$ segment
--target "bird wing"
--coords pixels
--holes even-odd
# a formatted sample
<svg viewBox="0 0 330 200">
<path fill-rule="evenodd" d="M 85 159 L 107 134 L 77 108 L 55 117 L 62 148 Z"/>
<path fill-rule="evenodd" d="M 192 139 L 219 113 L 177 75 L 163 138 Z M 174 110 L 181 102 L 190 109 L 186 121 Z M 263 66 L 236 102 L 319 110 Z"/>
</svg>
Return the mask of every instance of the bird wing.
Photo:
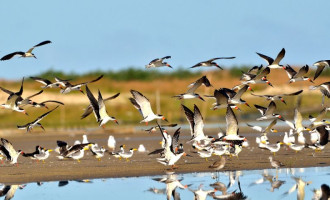
<svg viewBox="0 0 330 200">
<path fill-rule="evenodd" d="M 2 87 L 0 87 L 1 90 L 6 93 L 10 95 L 14 94 L 15 93 Z"/>
<path fill-rule="evenodd" d="M 326 97 L 330 98 L 330 82 L 327 82 L 320 84 L 320 87 L 321 85 L 320 90 L 324 96 L 328 96 Z"/>
<path fill-rule="evenodd" d="M 59 104 L 64 105 L 64 103 L 59 101 L 53 100 L 46 100 L 48 101 L 44 101 L 39 104 L 51 103 L 55 103 Z"/>
<path fill-rule="evenodd" d="M 276 125 L 277 121 L 277 119 L 274 120 L 266 127 L 264 132 L 268 133 L 272 127 Z"/>
<path fill-rule="evenodd" d="M 204 124 L 203 122 L 203 118 L 201 113 L 199 109 L 195 104 L 194 106 L 194 137 L 197 137 L 199 135 L 204 134 L 203 131 Z"/>
<path fill-rule="evenodd" d="M 20 51 L 19 52 L 15 52 L 8 54 L 4 56 L 0 59 L 1 61 L 8 60 L 12 58 L 17 55 L 23 56 L 25 53 Z"/>
<path fill-rule="evenodd" d="M 260 67 L 256 66 L 255 66 L 250 69 L 249 69 L 247 73 L 252 75 L 256 75 L 263 66 L 263 65 L 258 66 Z"/>
<path fill-rule="evenodd" d="M 40 91 L 27 97 L 28 98 L 24 98 L 27 100 L 40 94 L 43 93 L 43 90 L 40 90 Z"/>
<path fill-rule="evenodd" d="M 217 104 L 222 105 L 222 104 L 227 105 L 228 103 L 228 97 L 224 91 L 222 90 L 215 90 L 214 92 L 214 96 L 216 99 Z"/>
<path fill-rule="evenodd" d="M 262 114 L 260 115 L 265 115 L 267 108 L 260 106 L 255 104 L 255 106 L 254 104 L 255 108 L 259 109 L 257 110 Z"/>
<path fill-rule="evenodd" d="M 99 106 L 98 102 L 89 89 L 87 85 L 86 86 L 86 90 L 87 96 L 90 102 L 91 107 L 92 106 L 95 116 L 98 122 L 100 119 Z"/>
<path fill-rule="evenodd" d="M 58 108 L 60 106 L 56 106 L 55 108 L 43 114 L 36 119 L 33 123 L 33 124 L 37 124 L 39 122 L 45 117 L 52 112 Z"/>
<path fill-rule="evenodd" d="M 273 114 L 276 108 L 276 105 L 274 101 L 271 101 L 265 113 L 265 115 Z"/>
<path fill-rule="evenodd" d="M 263 130 L 261 126 L 257 126 L 251 125 L 247 123 L 247 127 L 248 126 L 254 130 L 259 131 L 257 132 L 262 132 Z"/>
<path fill-rule="evenodd" d="M 270 69 L 271 68 L 267 67 L 259 73 L 254 79 L 255 80 L 261 79 L 262 77 L 266 76 L 270 73 Z"/>
<path fill-rule="evenodd" d="M 98 91 L 98 101 L 99 109 L 100 117 L 103 118 L 106 116 L 108 116 L 108 115 L 103 99 L 101 94 L 99 90 Z"/>
<path fill-rule="evenodd" d="M 176 150 L 179 145 L 179 144 L 178 140 L 179 142 L 180 130 L 182 128 L 178 128 L 175 132 L 172 138 L 171 149 L 172 153 L 176 154 Z"/>
<path fill-rule="evenodd" d="M 117 98 L 120 94 L 121 93 L 118 93 L 114 95 L 103 100 L 104 101 L 112 100 L 113 99 Z"/>
<path fill-rule="evenodd" d="M 155 58 L 157 59 L 153 59 L 153 60 L 149 62 L 149 66 L 150 65 L 158 61 L 160 61 L 160 58 Z"/>
<path fill-rule="evenodd" d="M 14 94 L 18 94 L 16 95 L 21 96 L 23 92 L 23 89 L 24 77 L 23 77 L 20 89 L 19 91 Z"/>
<path fill-rule="evenodd" d="M 29 77 L 32 79 L 42 84 L 47 85 L 52 84 L 52 82 L 47 79 L 42 78 L 38 77 Z"/>
<path fill-rule="evenodd" d="M 226 117 L 226 122 L 227 126 L 226 131 L 226 135 L 237 135 L 238 131 L 238 122 L 236 117 L 230 106 L 227 106 Z"/>
<path fill-rule="evenodd" d="M 170 56 L 166 56 L 160 59 L 162 59 L 162 60 L 166 59 L 170 59 L 172 57 Z"/>
<path fill-rule="evenodd" d="M 299 90 L 299 91 L 292 93 L 279 95 L 282 96 L 291 96 L 298 95 L 303 92 L 303 90 Z"/>
<path fill-rule="evenodd" d="M 267 65 L 271 65 L 274 61 L 273 58 L 267 56 L 257 52 L 255 52 L 269 64 Z"/>
<path fill-rule="evenodd" d="M 151 114 L 153 114 L 153 111 L 152 111 L 150 102 L 148 98 L 146 97 L 141 93 L 137 91 L 133 90 L 131 90 L 131 94 L 133 95 L 135 101 L 139 107 L 142 114 L 143 118 L 145 118 Z"/>
<path fill-rule="evenodd" d="M 308 71 L 309 70 L 309 66 L 307 65 L 303 66 L 303 67 L 299 69 L 298 74 L 297 72 L 296 77 L 301 77 L 305 75 Z"/>
<path fill-rule="evenodd" d="M 242 94 L 244 94 L 248 88 L 250 86 L 246 85 L 244 87 L 239 90 L 233 98 L 234 99 L 240 100 L 239 99 L 241 98 Z"/>
<path fill-rule="evenodd" d="M 301 112 L 297 109 L 299 108 L 295 108 L 295 112 L 294 117 L 295 128 L 298 129 L 303 128 L 303 127 L 302 123 L 303 119 Z"/>
<path fill-rule="evenodd" d="M 91 105 L 88 105 L 85 110 L 81 117 L 81 119 L 83 119 L 90 115 L 93 111 L 93 109 Z"/>
<path fill-rule="evenodd" d="M 217 58 L 213 58 L 206 61 L 206 62 L 210 62 L 210 63 L 216 60 L 221 59 L 233 59 L 237 57 L 215 57 Z"/>
<path fill-rule="evenodd" d="M 196 89 L 202 85 L 203 83 L 206 87 L 210 87 L 211 85 L 209 81 L 206 76 L 203 76 L 203 77 L 199 79 L 193 83 L 192 83 L 187 87 L 190 87 L 187 92 L 188 93 L 194 93 Z"/>
<path fill-rule="evenodd" d="M 3 138 L 1 138 L 1 140 L 3 144 L 3 145 L 8 152 L 11 158 L 15 156 L 16 154 L 17 156 L 17 153 L 13 146 L 12 145 L 9 141 Z"/>
<path fill-rule="evenodd" d="M 320 135 L 320 145 L 326 145 L 329 141 L 329 132 L 330 131 L 326 130 L 326 126 L 324 125 L 322 126 L 320 126 L 316 128 L 317 131 Z"/>
<path fill-rule="evenodd" d="M 37 47 L 47 44 L 51 43 L 51 41 L 47 40 L 45 41 L 44 41 L 34 46 L 27 51 L 27 53 L 31 53 L 34 49 L 36 47 Z"/>
<path fill-rule="evenodd" d="M 290 79 L 293 79 L 291 78 L 296 77 L 297 72 L 289 65 L 288 64 L 285 68 L 287 74 Z"/>
<path fill-rule="evenodd" d="M 316 118 L 315 121 L 316 122 L 322 121 L 326 115 L 327 111 L 327 110 L 325 107 Z"/>
<path fill-rule="evenodd" d="M 317 69 L 314 76 L 314 80 L 318 77 L 326 66 L 330 67 L 329 66 L 330 60 L 322 60 L 317 62 L 316 62 L 312 65 L 316 65 L 317 67 Z"/>
<path fill-rule="evenodd" d="M 283 47 L 282 49 L 278 54 L 276 58 L 273 63 L 274 64 L 279 64 L 279 63 L 283 58 L 285 55 L 285 50 Z"/>
<path fill-rule="evenodd" d="M 237 93 L 235 91 L 228 88 L 220 88 L 222 89 L 218 89 L 224 92 L 227 96 L 229 98 L 234 98 L 234 97 Z M 241 89 L 246 86 L 245 84 Z"/>
<path fill-rule="evenodd" d="M 182 107 L 185 113 L 186 118 L 190 125 L 191 136 L 193 137 L 194 135 L 195 129 L 194 114 L 190 109 L 185 106 L 181 104 Z"/>
<path fill-rule="evenodd" d="M 79 85 L 84 86 L 82 85 L 87 85 L 87 84 L 95 82 L 101 79 L 101 77 L 102 79 L 104 75 L 100 75 L 99 77 L 93 80 L 87 82 L 79 83 L 81 84 L 76 84 L 75 86 Z"/>
</svg>

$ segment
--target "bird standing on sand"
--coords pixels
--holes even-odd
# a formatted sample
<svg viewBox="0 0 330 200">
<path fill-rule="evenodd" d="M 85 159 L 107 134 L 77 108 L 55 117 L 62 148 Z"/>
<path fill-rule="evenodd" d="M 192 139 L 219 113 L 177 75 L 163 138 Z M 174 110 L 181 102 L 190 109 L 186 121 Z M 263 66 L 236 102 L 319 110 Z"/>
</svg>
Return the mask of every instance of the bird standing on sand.
<svg viewBox="0 0 330 200">
<path fill-rule="evenodd" d="M 36 45 L 31 48 L 26 52 L 19 51 L 8 54 L 4 56 L 0 59 L 1 61 L 8 60 L 12 58 L 17 55 L 21 57 L 32 57 L 36 58 L 36 56 L 31 52 L 35 49 L 34 48 L 44 45 L 51 43 L 51 41 L 47 40 L 45 41 L 44 41 Z"/>
<path fill-rule="evenodd" d="M 115 149 L 116 145 L 116 141 L 114 137 L 115 136 L 110 135 L 108 139 L 107 146 L 108 144 L 108 148 L 112 151 Z"/>
<path fill-rule="evenodd" d="M 216 57 L 218 58 L 213 58 L 206 61 L 203 61 L 198 63 L 191 67 L 189 68 L 204 67 L 210 67 L 214 66 L 222 70 L 224 69 L 222 68 L 215 62 L 214 62 L 215 60 L 224 59 L 233 59 L 236 57 Z"/>
<path fill-rule="evenodd" d="M 146 64 L 145 68 L 155 68 L 159 67 L 166 66 L 170 68 L 171 68 L 173 67 L 166 62 L 163 62 L 163 60 L 172 58 L 170 57 L 172 56 L 164 56 L 166 57 L 158 58 L 157 58 L 153 60 L 147 65 Z"/>
<path fill-rule="evenodd" d="M 272 58 L 257 52 L 256 53 L 267 62 L 268 66 L 266 66 L 272 69 L 278 69 L 282 68 L 282 65 L 279 64 L 282 59 L 284 58 L 285 54 L 285 50 L 283 47 L 282 49 L 278 54 L 275 60 Z"/>
<path fill-rule="evenodd" d="M 198 98 L 204 101 L 205 101 L 199 94 L 195 93 L 196 89 L 200 87 L 200 86 L 204 84 L 207 88 L 208 87 L 212 86 L 206 76 L 203 76 L 203 77 L 192 83 L 188 86 L 189 88 L 186 93 L 183 93 L 178 95 L 172 96 L 181 100 L 182 99 L 189 99 Z"/>
<path fill-rule="evenodd" d="M 42 160 L 43 164 L 45 161 L 49 156 L 51 151 L 54 151 L 51 149 L 42 149 L 38 154 L 34 154 L 34 158 L 39 161 L 40 160 Z"/>
<path fill-rule="evenodd" d="M 275 153 L 279 151 L 281 146 L 283 143 L 279 141 L 277 143 L 272 145 L 270 144 L 266 144 L 265 147 L 267 149 L 274 154 L 275 157 Z"/>
<path fill-rule="evenodd" d="M 226 160 L 225 156 L 223 156 L 219 159 L 221 160 L 216 161 L 211 165 L 208 167 L 216 171 L 218 171 L 225 167 L 226 161 Z"/>
<path fill-rule="evenodd" d="M 286 165 L 284 165 L 284 164 L 277 160 L 274 160 L 272 156 L 269 156 L 270 163 L 273 168 L 276 168 L 276 170 L 281 167 Z"/>
<path fill-rule="evenodd" d="M 148 124 L 148 122 L 153 120 L 156 119 L 161 119 L 167 121 L 165 117 L 162 115 L 158 114 L 154 114 L 154 112 L 152 111 L 150 102 L 148 98 L 146 97 L 141 93 L 135 90 L 132 90 L 130 91 L 133 97 L 134 98 L 129 98 L 129 99 L 135 108 L 138 109 L 143 118 L 143 120 L 139 123 L 145 122 L 147 126 Z"/>
<path fill-rule="evenodd" d="M 133 155 L 135 150 L 136 151 L 138 150 L 136 148 L 132 148 L 127 152 L 119 152 L 118 155 L 122 158 L 126 159 L 127 163 L 129 161 L 129 157 L 130 159 Z"/>
</svg>

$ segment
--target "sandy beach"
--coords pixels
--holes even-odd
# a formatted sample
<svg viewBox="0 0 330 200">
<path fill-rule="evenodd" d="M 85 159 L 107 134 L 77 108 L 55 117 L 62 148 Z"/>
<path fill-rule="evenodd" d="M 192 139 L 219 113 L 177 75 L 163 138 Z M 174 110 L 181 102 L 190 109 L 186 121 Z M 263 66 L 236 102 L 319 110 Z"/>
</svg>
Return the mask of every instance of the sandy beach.
<svg viewBox="0 0 330 200">
<path fill-rule="evenodd" d="M 0 183 L 22 183 L 44 181 L 52 181 L 117 177 L 125 177 L 155 175 L 163 174 L 167 167 L 160 164 L 155 160 L 159 155 L 148 156 L 147 153 L 135 153 L 132 159 L 128 162 L 124 160 L 119 160 L 107 154 L 99 161 L 92 156 L 91 152 L 86 151 L 85 157 L 79 162 L 70 159 L 60 160 L 56 157 L 57 152 L 51 152 L 50 156 L 45 163 L 37 163 L 36 161 L 20 156 L 18 160 L 19 166 L 13 166 L 6 162 L 0 165 L 1 172 Z M 233 157 L 228 160 L 224 170 L 242 170 L 271 168 L 268 158 L 272 154 L 268 151 L 259 149 L 254 141 L 257 134 L 241 133 L 249 139 L 250 147 L 246 148 L 239 154 L 239 158 Z M 315 153 L 309 148 L 297 153 L 282 146 L 280 151 L 276 154 L 275 159 L 279 160 L 285 164 L 285 167 L 303 167 L 326 166 L 330 166 L 330 147 L 328 144 L 325 149 L 319 153 Z M 11 142 L 16 150 L 20 149 L 27 153 L 34 151 L 36 145 L 40 145 L 46 148 L 54 149 L 56 146 L 56 140 L 62 140 L 72 144 L 76 140 L 82 140 L 82 134 L 53 134 L 42 133 L 38 134 L 28 134 L 18 137 L 5 136 Z M 176 164 L 180 167 L 175 171 L 178 173 L 199 172 L 210 171 L 208 166 L 220 158 L 215 156 L 211 157 L 208 162 L 198 156 L 189 145 L 185 143 L 189 137 L 189 131 L 183 131 L 180 141 L 184 144 L 186 152 L 193 157 L 184 157 Z M 130 148 L 137 148 L 139 144 L 143 144 L 149 152 L 160 147 L 159 142 L 161 138 L 160 134 L 157 132 L 152 134 L 143 133 L 135 134 L 113 134 L 117 141 L 117 146 L 125 143 L 127 151 Z M 101 133 L 91 133 L 87 135 L 90 142 L 95 142 L 106 147 L 108 138 L 110 133 L 105 132 Z M 283 139 L 279 134 L 269 134 L 269 138 L 272 144 Z"/>
</svg>

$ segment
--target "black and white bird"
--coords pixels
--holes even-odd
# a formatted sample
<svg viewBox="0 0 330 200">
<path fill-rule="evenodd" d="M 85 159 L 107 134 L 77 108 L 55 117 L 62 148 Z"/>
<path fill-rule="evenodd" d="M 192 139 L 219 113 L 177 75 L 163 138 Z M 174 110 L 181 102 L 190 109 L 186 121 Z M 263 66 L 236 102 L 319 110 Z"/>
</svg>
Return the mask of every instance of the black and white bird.
<svg viewBox="0 0 330 200">
<path fill-rule="evenodd" d="M 32 106 L 38 108 L 45 107 L 43 108 L 49 109 L 49 108 L 46 104 L 50 103 L 54 103 L 62 105 L 64 105 L 64 103 L 59 101 L 53 100 L 47 100 L 39 103 L 35 102 L 32 102 L 31 104 Z"/>
<path fill-rule="evenodd" d="M 34 48 L 45 45 L 51 43 L 51 41 L 47 40 L 45 41 L 44 41 L 36 45 L 31 48 L 26 52 L 19 51 L 8 54 L 4 56 L 0 59 L 1 61 L 8 60 L 12 58 L 17 55 L 17 56 L 24 57 L 32 57 L 36 58 L 36 56 L 31 52 L 35 49 Z"/>
<path fill-rule="evenodd" d="M 259 97 L 262 97 L 266 99 L 267 100 L 276 101 L 274 100 L 279 100 L 285 104 L 286 104 L 286 103 L 283 97 L 290 96 L 295 96 L 300 94 L 304 91 L 303 90 L 299 90 L 299 91 L 287 94 L 283 94 L 271 95 L 268 94 L 264 95 L 259 95 L 252 93 L 251 94 L 251 95 Z"/>
<path fill-rule="evenodd" d="M 117 122 L 116 118 L 112 117 L 109 116 L 107 111 L 100 91 L 98 91 L 98 100 L 96 100 L 96 99 L 89 89 L 87 85 L 86 86 L 86 90 L 87 96 L 90 102 L 90 106 L 91 105 L 96 119 L 99 124 L 100 127 L 101 125 L 104 129 L 106 123 L 111 120 L 118 124 L 118 120 Z"/>
<path fill-rule="evenodd" d="M 325 97 L 330 98 L 330 82 L 326 82 L 322 83 L 316 86 L 310 86 L 310 90 L 320 90 L 322 94 L 322 106 L 324 105 Z"/>
<path fill-rule="evenodd" d="M 141 93 L 135 90 L 130 90 L 131 94 L 132 94 L 133 98 L 129 98 L 129 99 L 135 108 L 139 111 L 143 118 L 143 120 L 139 123 L 145 122 L 147 126 L 149 122 L 155 119 L 161 119 L 167 121 L 165 117 L 162 115 L 158 114 L 154 114 L 154 113 L 152 110 L 150 102 L 148 98 L 146 97 Z"/>
<path fill-rule="evenodd" d="M 66 94 L 72 91 L 79 91 L 84 94 L 84 93 L 81 88 L 81 87 L 85 85 L 87 86 L 87 84 L 95 82 L 101 79 L 102 77 L 103 79 L 103 75 L 100 75 L 99 77 L 93 80 L 77 84 L 72 84 L 68 81 L 63 82 L 65 83 L 65 87 L 59 91 L 63 94 Z M 64 80 L 59 80 L 62 81 Z"/>
<path fill-rule="evenodd" d="M 13 92 L 2 87 L 0 87 L 1 90 L 9 95 L 6 102 L 7 103 L 1 104 L 1 108 L 2 107 L 6 109 L 10 109 L 19 112 L 21 112 L 27 115 L 27 114 L 24 109 L 20 108 L 20 106 L 21 102 L 25 99 L 22 98 L 23 91 L 23 87 L 24 79 L 23 77 L 20 89 L 18 92 Z"/>
<path fill-rule="evenodd" d="M 241 85 L 237 86 L 235 87 L 239 87 L 239 86 L 244 87 L 245 85 L 254 84 L 263 83 L 267 83 L 268 85 L 273 87 L 271 83 L 268 80 L 266 76 L 270 73 L 270 69 L 271 68 L 267 67 L 255 76 L 251 77 L 251 79 L 249 80 L 243 81 L 245 80 L 243 80 Z M 249 90 L 251 90 L 250 88 Z"/>
<path fill-rule="evenodd" d="M 214 94 L 213 96 L 209 95 L 205 95 L 206 97 L 215 98 L 216 102 L 212 104 L 212 108 L 210 109 L 217 110 L 215 109 L 227 108 L 228 105 L 233 108 L 239 110 L 241 110 L 234 104 L 230 104 L 229 102 L 229 98 L 225 91 L 220 89 L 221 90 L 216 90 L 218 89 L 214 90 Z"/>
<path fill-rule="evenodd" d="M 204 101 L 205 101 L 199 94 L 195 93 L 196 89 L 200 87 L 200 86 L 204 84 L 207 88 L 208 87 L 212 86 L 206 76 L 203 76 L 203 77 L 192 83 L 188 86 L 189 90 L 185 93 L 173 96 L 173 97 L 177 98 L 181 100 L 182 99 L 189 99 L 198 98 Z"/>
<path fill-rule="evenodd" d="M 260 67 L 256 66 L 255 66 L 250 69 L 246 72 L 243 72 L 242 70 L 242 75 L 240 79 L 242 81 L 248 81 L 254 79 L 262 68 L 264 66 L 262 65 L 258 66 Z"/>
<path fill-rule="evenodd" d="M 84 113 L 82 114 L 81 119 L 83 119 L 90 115 L 93 111 L 93 108 L 91 104 L 89 104 L 85 109 Z M 104 102 L 117 98 L 120 94 L 121 93 L 118 93 L 114 95 L 105 99 L 103 99 Z"/>
<path fill-rule="evenodd" d="M 260 113 L 261 113 L 262 117 L 258 118 L 257 117 L 257 121 L 272 119 L 276 119 L 277 118 L 281 120 L 283 120 L 283 117 L 279 114 L 274 113 L 276 108 L 276 105 L 274 101 L 271 101 L 267 108 L 260 106 L 255 104 L 254 106 L 257 108 Z"/>
<path fill-rule="evenodd" d="M 50 88 L 63 88 L 65 87 L 65 83 L 71 80 L 61 80 L 57 78 L 55 78 L 55 82 L 51 82 L 50 80 L 38 77 L 29 77 L 32 79 L 44 85 L 42 87 L 43 89 Z"/>
<path fill-rule="evenodd" d="M 0 145 L 0 150 L 4 156 L 5 156 L 8 161 L 10 161 L 10 164 L 16 164 L 18 167 L 18 165 L 17 161 L 20 154 L 24 154 L 24 152 L 20 150 L 16 151 L 11 143 L 7 140 L 3 138 L 1 138 L 2 145 Z"/>
<path fill-rule="evenodd" d="M 282 68 L 282 65 L 279 64 L 282 59 L 284 58 L 285 54 L 285 50 L 283 47 L 282 49 L 278 54 L 275 60 L 272 58 L 257 52 L 256 53 L 267 62 L 268 66 L 266 66 L 272 69 L 278 69 Z"/>
<path fill-rule="evenodd" d="M 311 116 L 313 115 L 309 115 L 309 119 L 311 123 L 312 124 L 308 127 L 311 129 L 313 129 L 319 126 L 321 126 L 325 125 L 330 124 L 330 121 L 328 121 L 325 119 L 327 112 L 329 108 L 323 108 L 320 112 L 318 116 L 316 117 Z"/>
<path fill-rule="evenodd" d="M 223 88 L 219 90 L 224 90 L 224 91 L 227 95 L 229 97 L 228 102 L 230 104 L 235 104 L 233 105 L 240 104 L 244 104 L 249 107 L 251 106 L 245 101 L 246 100 L 241 99 L 241 97 L 247 90 L 249 86 L 247 85 L 246 85 L 240 89 L 236 92 L 233 90 L 227 88 Z"/>
<path fill-rule="evenodd" d="M 76 144 L 72 146 L 68 145 L 66 142 L 62 141 L 57 141 L 57 145 L 59 149 L 58 152 L 61 155 L 57 156 L 57 157 L 61 159 L 66 158 L 71 158 L 76 160 L 80 163 L 80 159 L 83 158 L 84 154 L 84 151 L 89 149 L 89 147 L 93 144 L 89 143 L 81 144 Z"/>
<path fill-rule="evenodd" d="M 306 65 L 299 69 L 299 71 L 297 72 L 289 65 L 285 66 L 283 66 L 283 69 L 285 69 L 290 80 L 289 79 L 289 83 L 291 83 L 301 81 L 309 81 L 313 83 L 312 79 L 308 77 L 303 76 L 308 73 L 309 69 L 309 67 L 310 66 Z"/>
<path fill-rule="evenodd" d="M 213 58 L 206 61 L 203 61 L 198 63 L 191 67 L 189 68 L 204 67 L 210 67 L 214 66 L 218 68 L 223 70 L 223 68 L 222 68 L 215 62 L 214 62 L 215 60 L 224 59 L 233 59 L 236 57 L 216 57 L 218 58 Z"/>
<path fill-rule="evenodd" d="M 313 81 L 314 80 L 321 74 L 325 67 L 330 67 L 330 60 L 322 60 L 315 62 L 313 65 L 317 67 L 317 69 L 315 73 L 314 77 Z"/>
<path fill-rule="evenodd" d="M 30 153 L 23 153 L 22 155 L 23 157 L 27 157 L 33 159 L 35 159 L 34 156 L 35 155 L 40 153 L 43 148 L 41 146 L 37 145 L 34 152 Z"/>
<path fill-rule="evenodd" d="M 224 136 L 223 135 L 222 140 L 235 144 L 242 144 L 247 139 L 244 137 L 239 135 L 238 121 L 233 111 L 230 106 L 227 107 L 226 116 L 226 132 Z"/>
<path fill-rule="evenodd" d="M 251 125 L 247 123 L 247 127 L 248 126 L 254 130 L 255 130 L 261 133 L 261 134 L 266 133 L 266 134 L 270 132 L 275 132 L 276 134 L 277 130 L 272 128 L 272 127 L 276 125 L 277 121 L 277 119 L 274 119 L 268 126 L 264 128 L 260 126 L 255 125 Z"/>
<path fill-rule="evenodd" d="M 36 126 L 40 126 L 43 130 L 45 130 L 41 123 L 40 122 L 41 120 L 52 112 L 60 106 L 58 106 L 53 109 L 47 112 L 40 116 L 35 120 L 24 125 L 17 125 L 17 128 L 20 129 L 26 129 L 28 133 L 29 132 Z"/>
<path fill-rule="evenodd" d="M 203 130 L 204 126 L 203 117 L 199 109 L 195 104 L 194 107 L 194 112 L 190 110 L 190 109 L 183 105 L 181 105 L 183 109 L 188 122 L 189 122 L 191 134 L 191 137 L 190 142 L 199 143 L 205 145 L 205 146 L 209 144 L 215 138 L 211 137 L 210 137 L 204 134 Z"/>
<path fill-rule="evenodd" d="M 144 67 L 147 68 L 154 68 L 166 66 L 170 68 L 171 68 L 173 67 L 166 62 L 162 62 L 166 59 L 170 59 L 172 57 L 170 56 L 164 56 L 166 57 L 158 58 L 157 58 L 151 61 L 150 62 L 149 64 Z"/>
<path fill-rule="evenodd" d="M 158 124 L 157 126 L 153 126 L 147 129 L 145 129 L 146 132 L 151 133 L 156 131 L 159 127 Z M 178 125 L 176 124 L 169 124 L 165 125 L 161 125 L 162 130 L 167 133 L 166 129 L 164 128 L 171 127 L 175 127 Z"/>
<path fill-rule="evenodd" d="M 312 140 L 313 144 L 307 146 L 310 148 L 316 150 L 323 150 L 325 146 L 326 145 L 330 142 L 329 137 L 329 131 L 327 130 L 325 125 L 315 128 L 314 130 L 310 132 L 311 136 L 311 142 Z M 316 141 L 313 141 L 312 134 L 316 134 Z"/>
</svg>

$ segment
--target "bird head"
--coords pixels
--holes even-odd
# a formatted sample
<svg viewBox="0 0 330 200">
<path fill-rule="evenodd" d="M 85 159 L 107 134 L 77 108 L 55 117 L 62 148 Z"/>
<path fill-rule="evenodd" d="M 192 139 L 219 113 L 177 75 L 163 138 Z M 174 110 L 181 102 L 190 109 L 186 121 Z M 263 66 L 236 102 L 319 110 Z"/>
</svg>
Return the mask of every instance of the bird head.
<svg viewBox="0 0 330 200">
<path fill-rule="evenodd" d="M 285 100 L 281 97 L 280 98 L 281 102 L 284 102 L 282 103 L 286 104 Z"/>
</svg>

